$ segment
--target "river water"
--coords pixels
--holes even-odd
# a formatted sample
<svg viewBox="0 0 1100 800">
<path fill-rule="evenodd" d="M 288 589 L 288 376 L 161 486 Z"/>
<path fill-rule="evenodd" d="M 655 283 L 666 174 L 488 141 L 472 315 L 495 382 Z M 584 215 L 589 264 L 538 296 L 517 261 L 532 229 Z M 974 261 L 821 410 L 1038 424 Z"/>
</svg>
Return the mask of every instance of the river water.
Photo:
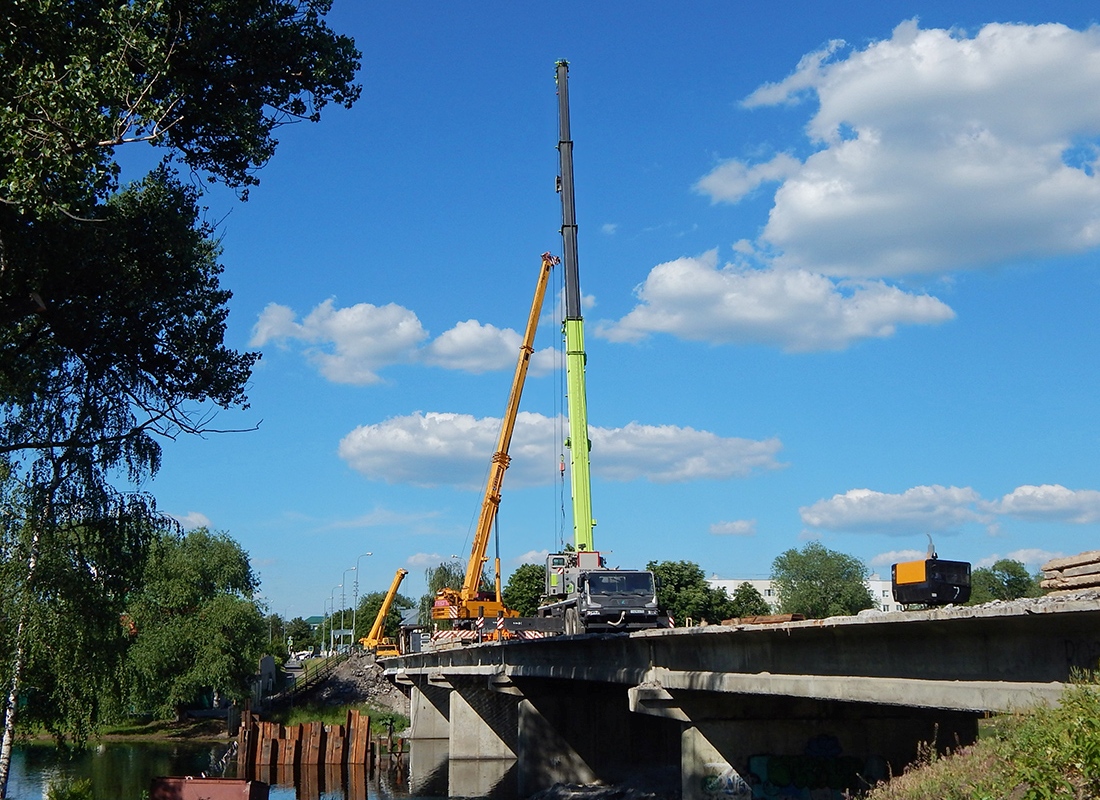
<svg viewBox="0 0 1100 800">
<path fill-rule="evenodd" d="M 227 743 L 105 743 L 69 757 L 47 744 L 20 744 L 14 749 L 7 796 L 13 800 L 43 800 L 49 783 L 60 778 L 91 778 L 95 800 L 142 800 L 155 776 L 218 774 L 218 763 L 227 748 Z M 509 781 L 512 762 L 474 761 L 453 770 L 448 763 L 445 750 L 429 745 L 419 747 L 413 742 L 409 754 L 386 762 L 371 775 L 364 768 L 330 767 L 256 776 L 271 784 L 270 800 L 353 800 L 443 798 L 453 795 L 507 797 L 515 792 L 501 791 Z M 231 764 L 222 775 L 233 777 L 236 771 Z"/>
</svg>

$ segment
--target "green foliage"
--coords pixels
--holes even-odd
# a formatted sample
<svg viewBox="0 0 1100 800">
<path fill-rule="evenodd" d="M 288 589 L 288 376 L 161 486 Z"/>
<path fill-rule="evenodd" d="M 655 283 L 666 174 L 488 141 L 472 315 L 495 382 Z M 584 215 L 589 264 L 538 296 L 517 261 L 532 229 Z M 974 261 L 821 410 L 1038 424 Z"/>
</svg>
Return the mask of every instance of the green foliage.
<svg viewBox="0 0 1100 800">
<path fill-rule="evenodd" d="M 359 604 L 355 617 L 356 627 L 354 641 L 357 642 L 368 635 L 377 617 L 386 596 L 387 592 L 372 592 L 360 598 Z M 403 611 L 417 607 L 417 602 L 408 597 L 398 593 L 394 598 L 390 608 L 383 622 L 382 637 L 391 637 L 395 638 L 399 635 L 402 616 Z"/>
<path fill-rule="evenodd" d="M 545 564 L 522 564 L 509 577 L 506 585 L 502 591 L 502 597 L 505 607 L 516 611 L 522 616 L 535 616 L 545 589 L 545 581 L 546 569 Z"/>
<path fill-rule="evenodd" d="M 287 657 L 286 634 L 286 621 L 278 614 L 267 614 L 263 621 L 267 635 L 266 639 L 265 652 L 274 656 L 278 659 Z"/>
<path fill-rule="evenodd" d="M 81 737 L 117 698 L 118 660 L 125 642 L 119 620 L 123 596 L 131 595 L 144 632 L 180 624 L 178 641 L 163 633 L 165 667 L 176 642 L 209 639 L 206 663 L 196 682 L 237 676 L 243 644 L 263 623 L 250 599 L 253 578 L 205 606 L 181 603 L 190 592 L 178 581 L 157 580 L 153 595 L 136 590 L 150 536 L 165 525 L 148 495 L 115 489 L 114 480 L 138 485 L 159 469 L 161 452 L 157 439 L 205 431 L 210 418 L 202 404 L 248 407 L 244 389 L 257 356 L 224 347 L 229 292 L 220 289 L 217 239 L 197 206 L 198 191 L 180 183 L 166 165 L 119 192 L 115 147 L 134 141 L 154 142 L 190 173 L 246 190 L 275 149 L 274 129 L 295 119 L 315 120 L 326 103 L 352 104 L 360 91 L 352 82 L 359 55 L 350 39 L 334 34 L 324 23 L 330 0 L 87 0 L 80 2 L 9 2 L 0 4 L 0 492 L 3 559 L 0 563 L 0 673 L 7 693 L 31 684 L 45 701 L 27 712 L 55 732 Z M 149 696 L 167 689 L 155 679 L 157 656 L 139 640 L 134 666 L 144 664 Z M 0 763 L 0 795 L 7 782 L 7 765 Z"/>
<path fill-rule="evenodd" d="M 749 583 L 743 582 L 737 587 L 731 600 L 732 606 L 731 614 L 735 617 L 744 617 L 769 615 L 773 613 L 772 608 L 756 588 Z"/>
<path fill-rule="evenodd" d="M 352 82 L 360 56 L 351 39 L 334 34 L 324 22 L 331 0 L 138 0 L 134 2 L 90 1 L 78 3 L 5 3 L 0 20 L 0 202 L 22 212 L 61 209 L 81 214 L 113 188 L 118 172 L 114 148 L 130 142 L 153 141 L 189 168 L 235 187 L 258 183 L 254 172 L 274 154 L 274 129 L 288 121 L 317 119 L 327 102 L 350 106 L 361 92 Z"/>
<path fill-rule="evenodd" d="M 1025 800 L 1067 799 L 1100 797 L 1100 687 L 1091 682 L 1068 687 L 1057 707 L 1039 707 L 1005 718 L 976 744 L 944 757 L 937 757 L 931 749 L 920 762 L 895 779 L 878 787 L 868 795 L 868 800 L 997 800 L 1004 797 Z"/>
<path fill-rule="evenodd" d="M 232 700 L 246 697 L 269 631 L 252 595 L 257 585 L 245 552 L 226 533 L 212 533 L 202 527 L 183 536 L 162 536 L 153 548 L 142 588 L 134 597 L 129 611 L 137 631 L 127 659 L 127 680 L 133 707 L 163 715 L 176 714 L 195 702 L 204 691 L 211 690 Z"/>
<path fill-rule="evenodd" d="M 55 736 L 80 743 L 102 722 L 119 712 L 117 678 L 126 643 L 120 620 L 128 594 L 139 583 L 148 544 L 162 521 L 149 514 L 143 497 L 128 505 L 124 496 L 101 497 L 107 517 L 80 522 L 79 518 L 69 520 L 20 504 L 36 492 L 0 492 L 0 553 L 0 644 L 5 654 L 0 667 L 5 692 L 14 683 L 35 688 L 22 694 L 29 701 L 20 713 L 20 722 L 29 728 L 40 726 Z"/>
<path fill-rule="evenodd" d="M 286 628 L 286 636 L 293 640 L 293 650 L 297 651 L 309 649 L 318 644 L 317 637 L 317 632 L 313 631 L 309 623 L 299 616 L 294 618 L 287 623 Z"/>
<path fill-rule="evenodd" d="M 1012 600 L 1024 597 L 1036 597 L 1042 594 L 1038 579 L 1028 573 L 1024 563 L 1011 559 L 1000 559 L 990 567 L 973 569 L 971 576 L 971 598 L 966 605 L 974 605 L 999 600 Z"/>
<path fill-rule="evenodd" d="M 0 270 L 0 420 L 0 453 L 33 452 L 45 463 L 63 451 L 66 459 L 79 462 L 83 473 L 120 469 L 133 481 L 158 470 L 161 451 L 153 435 L 171 436 L 199 430 L 189 413 L 189 404 L 209 400 L 224 408 L 248 405 L 243 390 L 258 355 L 238 353 L 223 346 L 229 292 L 219 288 L 218 248 L 211 228 L 200 220 L 196 193 L 163 169 L 118 194 L 91 213 L 94 223 L 65 218 L 31 224 L 0 205 L 0 243 L 8 269 Z M 66 476 L 72 484 L 82 472 Z M 34 473 L 33 463 L 20 474 Z"/>
<path fill-rule="evenodd" d="M 46 790 L 45 800 L 94 800 L 92 779 L 58 778 L 50 782 Z"/>
<path fill-rule="evenodd" d="M 870 572 L 858 558 L 831 550 L 816 541 L 807 543 L 801 551 L 791 549 L 778 556 L 773 562 L 771 577 L 779 598 L 780 613 L 798 613 L 810 618 L 818 619 L 833 616 L 855 614 L 862 610 L 876 607 L 874 601 L 864 582 Z"/>
<path fill-rule="evenodd" d="M 646 567 L 661 581 L 657 593 L 659 606 L 663 611 L 671 615 L 678 625 L 683 625 L 689 619 L 696 623 L 704 620 L 713 623 L 733 617 L 734 607 L 724 589 L 715 589 L 709 586 L 702 568 L 693 562 L 683 561 L 650 561 Z"/>
<path fill-rule="evenodd" d="M 428 625 L 432 623 L 431 611 L 436 594 L 440 589 L 447 588 L 457 589 L 461 587 L 465 579 L 465 566 L 457 560 L 443 562 L 437 567 L 426 569 L 426 578 L 428 590 L 420 599 L 418 609 L 418 620 L 421 625 Z"/>
<path fill-rule="evenodd" d="M 391 721 L 395 731 L 400 732 L 408 728 L 410 722 L 408 718 L 393 711 L 377 708 L 368 704 L 357 706 L 343 706 L 308 704 L 293 707 L 273 715 L 273 720 L 289 726 L 318 721 L 328 725 L 345 724 L 348 711 L 357 707 L 361 713 L 370 717 L 372 735 L 386 734 Z"/>
</svg>

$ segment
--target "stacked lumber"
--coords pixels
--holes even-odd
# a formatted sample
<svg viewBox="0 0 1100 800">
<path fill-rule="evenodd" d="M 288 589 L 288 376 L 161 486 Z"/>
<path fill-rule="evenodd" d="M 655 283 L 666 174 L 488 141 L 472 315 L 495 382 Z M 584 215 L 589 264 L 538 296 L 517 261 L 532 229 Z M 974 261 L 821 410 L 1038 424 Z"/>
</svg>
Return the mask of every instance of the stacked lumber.
<svg viewBox="0 0 1100 800">
<path fill-rule="evenodd" d="M 1047 591 L 1074 591 L 1083 589 L 1100 588 L 1100 550 L 1093 550 L 1076 555 L 1052 560 L 1043 565 L 1040 586 Z"/>
</svg>

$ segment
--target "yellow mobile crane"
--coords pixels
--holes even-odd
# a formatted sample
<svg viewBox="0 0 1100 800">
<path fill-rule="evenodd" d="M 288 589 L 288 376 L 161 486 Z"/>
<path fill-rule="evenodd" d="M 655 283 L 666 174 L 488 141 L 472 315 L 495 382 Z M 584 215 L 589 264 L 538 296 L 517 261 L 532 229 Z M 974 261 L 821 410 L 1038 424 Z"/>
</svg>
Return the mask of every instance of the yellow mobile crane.
<svg viewBox="0 0 1100 800">
<path fill-rule="evenodd" d="M 505 472 L 510 462 L 509 448 L 517 417 L 520 399 L 534 346 L 535 334 L 551 270 L 561 260 L 547 252 L 542 255 L 540 272 L 523 340 L 505 413 L 503 417 L 496 451 L 491 458 L 491 466 L 464 580 L 461 589 L 445 588 L 438 590 L 432 609 L 432 620 L 450 620 L 460 629 L 472 629 L 478 619 L 519 616 L 517 612 L 505 607 L 501 597 L 501 578 L 499 553 L 495 559 L 494 593 L 481 591 L 483 568 L 487 560 L 486 551 L 501 499 L 501 489 Z"/>
<path fill-rule="evenodd" d="M 397 594 L 398 588 L 408 571 L 404 569 L 397 569 L 394 579 L 383 601 L 368 636 L 359 640 L 365 650 L 374 652 L 377 658 L 399 656 L 400 652 L 393 640 L 383 637 L 385 619 Z"/>
</svg>

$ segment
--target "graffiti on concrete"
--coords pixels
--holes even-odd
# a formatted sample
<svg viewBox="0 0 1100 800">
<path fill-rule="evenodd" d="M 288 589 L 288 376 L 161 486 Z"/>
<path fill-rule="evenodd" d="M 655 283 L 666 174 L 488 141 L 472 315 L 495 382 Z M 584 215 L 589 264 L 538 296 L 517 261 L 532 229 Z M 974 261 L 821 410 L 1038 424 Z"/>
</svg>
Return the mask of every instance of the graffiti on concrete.
<svg viewBox="0 0 1100 800">
<path fill-rule="evenodd" d="M 752 787 L 730 766 L 724 762 L 704 763 L 703 787 L 703 793 L 705 797 L 717 800 L 750 800 L 753 796 Z"/>
<path fill-rule="evenodd" d="M 808 740 L 802 755 L 758 755 L 749 758 L 749 781 L 752 791 L 752 798 L 790 798 L 800 800 L 843 800 L 854 792 L 861 791 L 888 777 L 888 768 L 885 760 L 878 756 L 860 757 L 843 755 L 841 746 L 834 736 L 820 735 Z"/>
</svg>

